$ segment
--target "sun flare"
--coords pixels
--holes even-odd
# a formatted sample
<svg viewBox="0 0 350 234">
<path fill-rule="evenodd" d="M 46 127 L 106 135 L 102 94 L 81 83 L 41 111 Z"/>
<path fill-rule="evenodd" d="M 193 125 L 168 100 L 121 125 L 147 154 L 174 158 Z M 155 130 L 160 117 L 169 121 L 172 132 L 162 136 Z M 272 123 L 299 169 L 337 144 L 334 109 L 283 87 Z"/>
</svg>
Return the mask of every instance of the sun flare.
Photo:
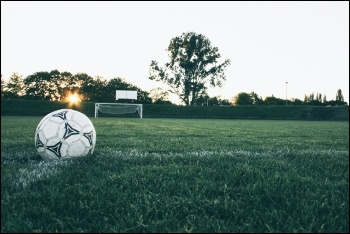
<svg viewBox="0 0 350 234">
<path fill-rule="evenodd" d="M 68 98 L 69 102 L 72 104 L 77 104 L 80 100 L 80 98 L 78 94 L 71 94 Z"/>
</svg>

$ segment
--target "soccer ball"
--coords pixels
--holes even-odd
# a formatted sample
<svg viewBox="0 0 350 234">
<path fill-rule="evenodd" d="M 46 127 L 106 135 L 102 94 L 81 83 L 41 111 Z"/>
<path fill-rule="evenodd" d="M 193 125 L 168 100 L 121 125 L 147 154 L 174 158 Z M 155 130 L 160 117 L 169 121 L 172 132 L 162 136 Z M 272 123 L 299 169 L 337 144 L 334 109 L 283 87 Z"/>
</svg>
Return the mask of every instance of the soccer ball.
<svg viewBox="0 0 350 234">
<path fill-rule="evenodd" d="M 47 114 L 39 123 L 35 132 L 35 146 L 37 151 L 44 160 L 52 160 L 91 155 L 95 147 L 96 139 L 96 134 L 94 126 L 88 117 L 81 112 L 70 109 L 60 109 Z"/>
</svg>

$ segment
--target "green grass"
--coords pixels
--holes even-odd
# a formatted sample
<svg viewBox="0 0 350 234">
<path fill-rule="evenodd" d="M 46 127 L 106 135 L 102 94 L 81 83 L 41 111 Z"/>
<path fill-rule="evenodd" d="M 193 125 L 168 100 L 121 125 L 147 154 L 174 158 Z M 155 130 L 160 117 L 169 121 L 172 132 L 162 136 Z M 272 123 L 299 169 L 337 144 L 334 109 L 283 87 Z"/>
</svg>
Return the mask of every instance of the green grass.
<svg viewBox="0 0 350 234">
<path fill-rule="evenodd" d="M 349 231 L 349 122 L 343 122 L 235 120 L 155 119 L 91 118 L 97 133 L 96 147 L 93 156 L 48 162 L 42 160 L 34 148 L 34 131 L 42 117 L 25 117 L 1 116 L 1 232 L 324 232 L 344 233 Z"/>
</svg>

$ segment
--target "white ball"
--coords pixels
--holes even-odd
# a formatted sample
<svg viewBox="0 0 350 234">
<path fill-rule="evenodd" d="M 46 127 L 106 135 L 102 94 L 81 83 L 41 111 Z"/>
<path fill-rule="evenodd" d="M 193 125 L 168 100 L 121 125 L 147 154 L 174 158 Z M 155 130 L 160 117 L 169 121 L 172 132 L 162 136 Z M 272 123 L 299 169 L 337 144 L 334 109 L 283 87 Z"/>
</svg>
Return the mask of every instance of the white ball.
<svg viewBox="0 0 350 234">
<path fill-rule="evenodd" d="M 96 142 L 96 131 L 90 119 L 84 113 L 70 109 L 60 109 L 50 113 L 43 118 L 38 125 L 35 132 L 35 146 L 37 151 L 44 160 L 51 160 L 90 155 L 93 153 Z"/>
</svg>

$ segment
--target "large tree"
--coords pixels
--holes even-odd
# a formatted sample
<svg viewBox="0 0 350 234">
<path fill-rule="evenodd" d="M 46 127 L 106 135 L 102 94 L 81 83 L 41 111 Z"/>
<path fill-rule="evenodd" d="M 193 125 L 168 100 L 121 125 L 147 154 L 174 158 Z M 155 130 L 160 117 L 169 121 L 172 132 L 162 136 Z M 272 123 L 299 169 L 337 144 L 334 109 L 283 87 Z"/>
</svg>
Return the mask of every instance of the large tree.
<svg viewBox="0 0 350 234">
<path fill-rule="evenodd" d="M 197 34 L 193 32 L 188 32 L 172 39 L 171 40 L 167 50 L 170 58 L 170 62 L 166 63 L 164 67 L 160 67 L 156 61 L 152 60 L 150 67 L 150 75 L 149 79 L 163 82 L 171 88 L 169 91 L 175 94 L 187 105 L 194 105 L 196 100 L 200 95 L 205 94 L 208 87 L 222 86 L 222 82 L 226 80 L 224 69 L 231 63 L 227 58 L 223 63 L 219 63 L 218 60 L 221 56 L 218 51 L 218 47 L 212 47 L 209 39 L 201 34 Z"/>
</svg>

